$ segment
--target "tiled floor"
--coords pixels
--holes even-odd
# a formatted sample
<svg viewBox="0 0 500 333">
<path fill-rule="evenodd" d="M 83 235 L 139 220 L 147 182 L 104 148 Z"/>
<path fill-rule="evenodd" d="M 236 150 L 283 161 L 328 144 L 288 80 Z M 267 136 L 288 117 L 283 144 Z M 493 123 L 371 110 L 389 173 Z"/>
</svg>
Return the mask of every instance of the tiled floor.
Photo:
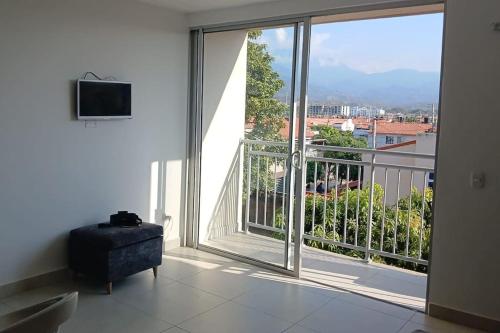
<svg viewBox="0 0 500 333">
<path fill-rule="evenodd" d="M 430 318 L 418 312 L 305 281 L 301 281 L 228 259 L 187 248 L 180 248 L 169 251 L 159 272 L 159 277 L 155 280 L 151 271 L 141 273 L 114 284 L 112 296 L 106 295 L 102 285 L 95 285 L 83 280 L 53 285 L 29 291 L 0 300 L 0 313 L 20 308 L 60 293 L 75 289 L 79 291 L 79 302 L 77 312 L 62 328 L 63 333 L 107 333 L 111 332 L 128 333 L 184 333 L 188 332 L 221 333 L 263 333 L 366 332 L 374 333 L 409 332 L 420 329 L 433 333 L 438 332 L 479 332 L 467 328 Z"/>
<path fill-rule="evenodd" d="M 368 265 L 364 262 L 359 260 L 307 247 L 303 247 L 303 255 L 302 272 L 304 277 L 328 285 L 413 308 L 422 311 L 424 310 L 426 293 L 426 274 L 414 272 L 386 265 L 372 263 Z M 207 242 L 206 245 L 278 265 L 283 265 L 284 257 L 284 242 L 271 238 L 253 234 L 238 233 L 233 235 L 215 239 Z M 293 263 L 293 251 L 291 251 L 292 259 Z"/>
</svg>

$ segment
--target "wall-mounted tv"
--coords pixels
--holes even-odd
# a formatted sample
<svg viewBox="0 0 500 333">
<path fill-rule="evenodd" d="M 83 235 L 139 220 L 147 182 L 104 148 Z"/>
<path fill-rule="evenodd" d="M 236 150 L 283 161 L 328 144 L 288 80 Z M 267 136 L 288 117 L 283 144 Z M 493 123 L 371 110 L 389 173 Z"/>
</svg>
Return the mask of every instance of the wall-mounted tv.
<svg viewBox="0 0 500 333">
<path fill-rule="evenodd" d="M 81 79 L 77 81 L 77 118 L 81 120 L 97 120 L 120 119 L 132 119 L 131 94 L 132 83 L 128 82 L 97 80 L 87 80 Z"/>
</svg>

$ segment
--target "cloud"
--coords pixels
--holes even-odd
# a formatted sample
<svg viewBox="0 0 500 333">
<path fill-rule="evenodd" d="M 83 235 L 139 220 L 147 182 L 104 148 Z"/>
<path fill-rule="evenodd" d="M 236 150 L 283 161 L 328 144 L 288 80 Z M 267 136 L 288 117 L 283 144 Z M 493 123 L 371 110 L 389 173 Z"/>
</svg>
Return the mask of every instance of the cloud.
<svg viewBox="0 0 500 333">
<path fill-rule="evenodd" d="M 275 33 L 276 39 L 279 44 L 283 44 L 287 42 L 288 36 L 287 31 L 283 28 L 279 28 L 275 30 Z"/>
<path fill-rule="evenodd" d="M 287 30 L 284 28 L 279 28 L 274 30 L 274 35 L 276 39 L 277 47 L 278 48 L 285 49 L 293 47 L 293 44 L 292 37 L 289 36 Z"/>
<path fill-rule="evenodd" d="M 311 49 L 317 48 L 320 47 L 324 47 L 323 43 L 330 39 L 331 38 L 331 34 L 329 33 L 323 33 L 317 32 L 319 33 L 313 33 L 311 36 Z"/>
<path fill-rule="evenodd" d="M 292 63 L 292 59 L 291 56 L 287 54 L 283 55 L 279 54 L 273 54 L 274 62 L 279 64 L 286 65 L 290 65 L 290 67 Z"/>
<path fill-rule="evenodd" d="M 332 35 L 330 33 L 322 32 L 312 33 L 311 40 L 311 58 L 316 61 L 319 65 L 323 67 L 332 66 L 336 66 L 340 64 L 341 50 L 339 49 L 334 49 L 328 46 L 332 44 L 331 39 Z"/>
</svg>

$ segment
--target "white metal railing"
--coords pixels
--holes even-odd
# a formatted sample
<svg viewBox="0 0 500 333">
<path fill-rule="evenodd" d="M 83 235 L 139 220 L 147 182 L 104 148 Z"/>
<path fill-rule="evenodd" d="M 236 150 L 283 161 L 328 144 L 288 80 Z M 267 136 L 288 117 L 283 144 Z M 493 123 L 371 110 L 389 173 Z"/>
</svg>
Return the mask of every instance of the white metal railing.
<svg viewBox="0 0 500 333">
<path fill-rule="evenodd" d="M 252 227 L 269 231 L 277 232 L 281 234 L 285 233 L 284 223 L 278 223 L 286 220 L 286 203 L 285 190 L 287 181 L 287 177 L 286 173 L 288 160 L 288 154 L 285 153 L 289 144 L 285 142 L 270 142 L 254 140 L 243 140 L 242 142 L 246 150 L 246 198 L 245 231 Z M 268 201 L 271 196 L 272 204 L 272 216 L 270 224 L 268 218 Z M 259 209 L 260 198 L 263 191 L 263 199 L 264 209 Z M 272 173 L 272 186 L 269 186 L 268 173 Z M 253 220 L 250 219 L 251 211 L 251 205 L 254 209 Z M 251 200 L 252 189 L 254 194 L 254 201 L 252 205 Z M 278 177 L 278 169 L 282 170 L 281 177 Z M 266 177 L 261 177 L 261 173 L 266 173 Z M 281 179 L 281 183 L 279 185 L 279 179 Z M 261 183 L 264 179 L 263 187 Z M 261 163 L 264 159 L 264 165 Z"/>
<path fill-rule="evenodd" d="M 430 233 L 430 213 L 429 200 L 426 191 L 434 165 L 434 155 L 416 153 L 307 144 L 306 148 L 305 167 L 309 169 L 306 206 L 304 239 L 308 242 L 347 250 L 358 256 L 363 255 L 367 261 L 374 255 L 422 265 L 429 264 L 423 250 L 428 246 L 428 237 Z M 289 165 L 288 142 L 269 142 L 254 140 L 241 140 L 246 153 L 245 196 L 245 230 L 252 228 L 285 234 L 284 222 L 287 218 L 286 199 L 287 168 Z M 339 157 L 335 153 L 354 154 L 363 158 L 358 160 Z"/>
</svg>

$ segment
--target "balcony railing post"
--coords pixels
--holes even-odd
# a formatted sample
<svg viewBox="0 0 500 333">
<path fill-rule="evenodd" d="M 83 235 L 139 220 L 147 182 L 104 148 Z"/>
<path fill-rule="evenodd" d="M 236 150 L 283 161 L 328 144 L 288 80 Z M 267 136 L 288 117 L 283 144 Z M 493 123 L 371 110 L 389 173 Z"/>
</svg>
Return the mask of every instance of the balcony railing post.
<svg viewBox="0 0 500 333">
<path fill-rule="evenodd" d="M 371 160 L 370 169 L 370 196 L 368 204 L 368 219 L 366 222 L 366 231 L 365 254 L 365 258 L 366 262 L 370 262 L 370 251 L 372 240 L 372 233 L 373 211 L 373 191 L 375 187 L 375 152 L 377 149 L 377 120 L 373 119 L 373 136 Z"/>
<path fill-rule="evenodd" d="M 365 244 L 365 259 L 368 263 L 370 260 L 370 256 L 371 244 L 372 232 L 373 210 L 374 193 L 375 173 L 375 155 L 373 152 L 371 155 L 370 173 L 369 194 L 368 220 L 367 221 L 366 241 Z"/>
<path fill-rule="evenodd" d="M 246 233 L 248 233 L 250 220 L 249 217 L 250 212 L 251 184 L 251 158 L 252 144 L 248 144 L 248 148 L 247 153 L 248 151 L 247 170 L 247 182 L 246 195 L 247 193 L 246 202 L 245 222 L 244 231 Z M 244 148 L 244 143 L 243 146 Z"/>
</svg>

